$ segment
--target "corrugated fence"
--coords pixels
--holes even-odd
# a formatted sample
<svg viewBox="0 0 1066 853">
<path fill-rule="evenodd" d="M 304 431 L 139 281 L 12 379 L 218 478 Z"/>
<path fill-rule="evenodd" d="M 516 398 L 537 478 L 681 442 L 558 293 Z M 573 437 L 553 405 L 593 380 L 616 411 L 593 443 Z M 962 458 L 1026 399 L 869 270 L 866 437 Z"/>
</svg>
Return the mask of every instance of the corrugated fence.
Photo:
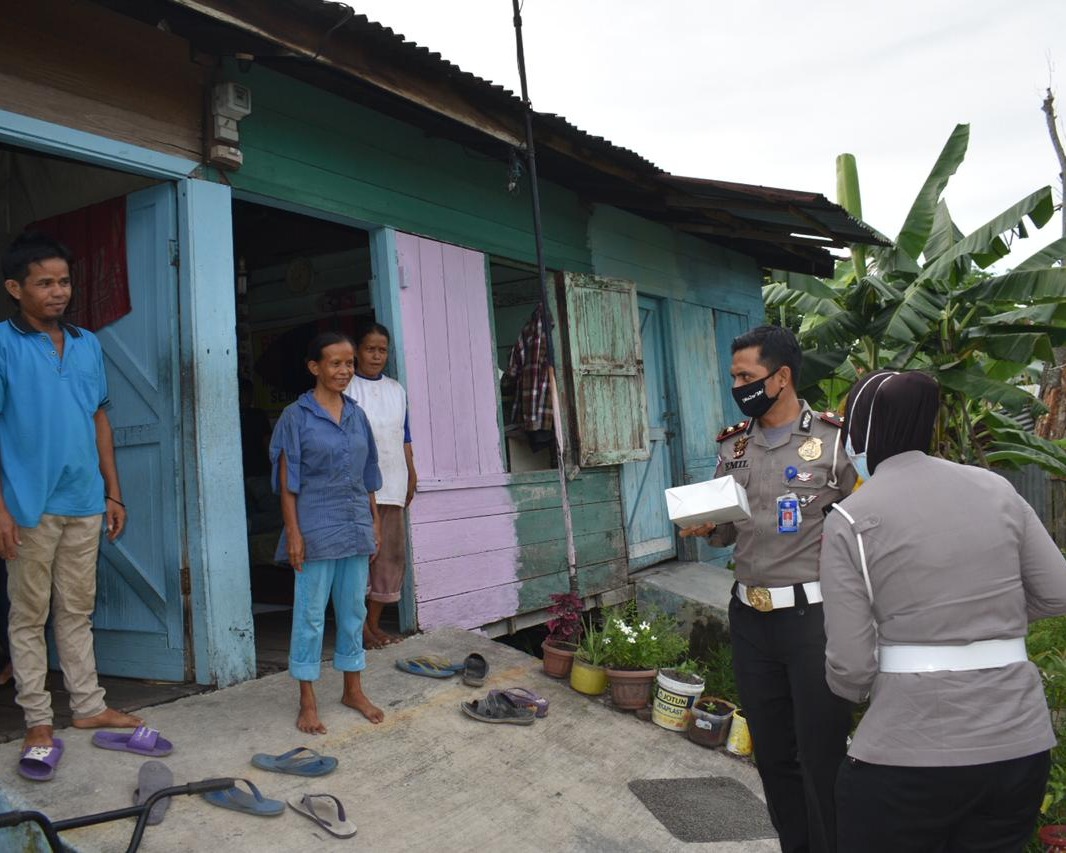
<svg viewBox="0 0 1066 853">
<path fill-rule="evenodd" d="M 1033 508 L 1060 548 L 1066 548 L 1066 481 L 1052 476 L 1036 465 L 1029 465 L 1017 470 L 1005 469 L 992 469 L 1008 480 Z"/>
</svg>

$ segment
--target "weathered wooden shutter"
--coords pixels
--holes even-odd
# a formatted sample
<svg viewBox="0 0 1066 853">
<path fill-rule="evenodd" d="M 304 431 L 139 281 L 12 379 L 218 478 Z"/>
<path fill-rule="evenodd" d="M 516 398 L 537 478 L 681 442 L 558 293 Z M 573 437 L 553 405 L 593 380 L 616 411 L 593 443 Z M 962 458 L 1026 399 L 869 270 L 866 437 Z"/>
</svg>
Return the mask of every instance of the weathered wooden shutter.
<svg viewBox="0 0 1066 853">
<path fill-rule="evenodd" d="M 602 278 L 586 274 L 564 273 L 568 334 L 577 424 L 580 465 L 590 467 L 649 459 L 649 435 L 636 288 L 632 282 Z"/>
</svg>

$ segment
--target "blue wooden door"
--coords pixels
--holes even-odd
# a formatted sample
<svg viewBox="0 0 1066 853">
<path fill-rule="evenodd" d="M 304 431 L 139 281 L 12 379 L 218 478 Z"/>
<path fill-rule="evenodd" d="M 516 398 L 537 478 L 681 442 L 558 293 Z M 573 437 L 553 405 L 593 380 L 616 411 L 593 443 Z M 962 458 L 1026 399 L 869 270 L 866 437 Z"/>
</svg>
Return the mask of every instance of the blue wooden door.
<svg viewBox="0 0 1066 853">
<path fill-rule="evenodd" d="M 641 568 L 672 557 L 676 554 L 674 528 L 667 515 L 664 490 L 673 486 L 670 425 L 676 417 L 676 407 L 672 405 L 668 379 L 663 318 L 659 301 L 641 296 L 638 304 L 649 427 L 650 458 L 646 461 L 629 462 L 622 466 L 622 492 L 625 504 L 627 544 L 630 568 Z"/>
<path fill-rule="evenodd" d="M 165 680 L 183 680 L 186 676 L 182 598 L 183 521 L 179 459 L 179 385 L 176 198 L 173 184 L 163 184 L 127 196 L 127 252 L 132 312 L 96 332 L 103 348 L 111 402 L 109 415 L 114 431 L 117 465 L 129 516 L 127 529 L 114 544 L 102 539 L 94 629 L 98 670 L 104 674 Z"/>
<path fill-rule="evenodd" d="M 723 426 L 736 423 L 744 418 L 732 397 L 732 379 L 730 372 L 732 359 L 731 346 L 733 339 L 749 330 L 750 322 L 747 315 L 715 309 L 713 313 L 714 321 L 714 333 L 718 356 L 724 419 Z"/>
</svg>

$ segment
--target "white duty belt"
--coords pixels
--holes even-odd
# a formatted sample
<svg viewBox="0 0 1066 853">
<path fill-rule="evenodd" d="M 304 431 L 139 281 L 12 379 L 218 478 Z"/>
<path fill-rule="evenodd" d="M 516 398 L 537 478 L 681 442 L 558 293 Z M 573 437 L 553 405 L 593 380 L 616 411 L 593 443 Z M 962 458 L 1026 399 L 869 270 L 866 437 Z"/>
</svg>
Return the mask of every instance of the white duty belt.
<svg viewBox="0 0 1066 853">
<path fill-rule="evenodd" d="M 766 612 L 778 609 L 794 607 L 796 603 L 795 586 L 802 586 L 809 604 L 815 604 L 823 601 L 820 582 L 812 581 L 801 584 L 779 587 L 766 587 L 750 586 L 737 582 L 736 596 L 739 601 L 760 611 Z"/>
<path fill-rule="evenodd" d="M 997 668 L 1028 660 L 1024 638 L 1012 638 L 977 641 L 964 645 L 879 645 L 878 650 L 879 671 L 889 673 L 912 673 L 946 671 L 964 671 Z"/>
<path fill-rule="evenodd" d="M 1024 638 L 978 640 L 965 645 L 934 645 L 924 644 L 878 645 L 878 667 L 881 672 L 892 673 L 911 673 L 949 671 L 968 671 L 982 669 L 998 668 L 1028 660 Z M 862 535 L 856 531 L 856 537 L 861 569 L 869 600 L 872 607 L 874 599 Z M 838 504 L 833 504 L 831 508 L 841 513 L 854 528 L 854 518 Z"/>
</svg>

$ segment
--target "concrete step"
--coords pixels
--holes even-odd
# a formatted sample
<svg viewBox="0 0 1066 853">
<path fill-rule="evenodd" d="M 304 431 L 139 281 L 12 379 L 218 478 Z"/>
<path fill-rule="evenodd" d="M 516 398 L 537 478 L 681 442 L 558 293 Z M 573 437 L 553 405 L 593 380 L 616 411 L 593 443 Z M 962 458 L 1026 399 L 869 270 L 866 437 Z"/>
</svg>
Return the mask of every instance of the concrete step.
<svg viewBox="0 0 1066 853">
<path fill-rule="evenodd" d="M 729 600 L 735 577 L 731 570 L 718 563 L 675 560 L 655 565 L 630 577 L 635 584 L 637 600 L 640 606 L 655 606 L 674 616 L 689 635 L 691 653 L 695 655 L 709 646 L 715 646 L 727 637 Z"/>
</svg>

